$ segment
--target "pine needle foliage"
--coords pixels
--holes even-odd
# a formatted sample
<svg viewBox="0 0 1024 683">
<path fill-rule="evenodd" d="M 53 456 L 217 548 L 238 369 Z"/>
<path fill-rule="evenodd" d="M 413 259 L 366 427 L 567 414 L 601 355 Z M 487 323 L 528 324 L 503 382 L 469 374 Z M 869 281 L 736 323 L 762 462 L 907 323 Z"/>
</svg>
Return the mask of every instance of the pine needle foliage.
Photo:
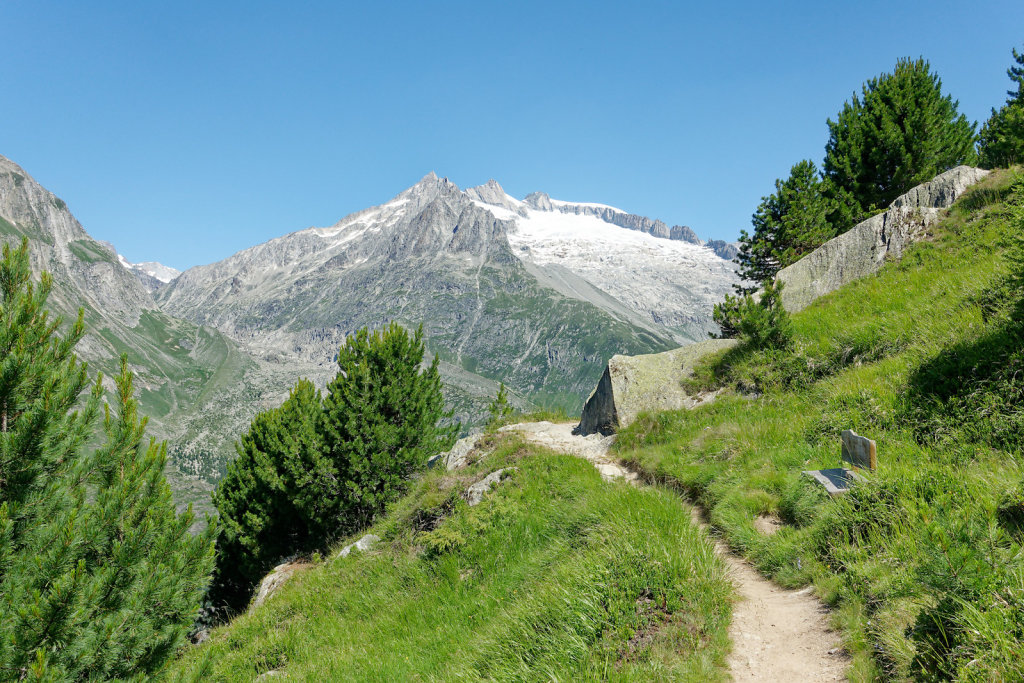
<svg viewBox="0 0 1024 683">
<path fill-rule="evenodd" d="M 835 120 L 827 120 L 830 133 L 824 164 L 824 174 L 841 193 L 848 193 L 857 203 L 862 214 L 853 216 L 849 228 L 873 211 L 887 207 L 892 201 L 912 188 L 957 165 L 975 163 L 975 125 L 958 112 L 958 102 L 942 94 L 941 81 L 924 58 L 913 60 L 906 58 L 898 61 L 893 73 L 872 78 L 863 85 L 861 95 L 854 94 L 845 104 Z"/>
<path fill-rule="evenodd" d="M 238 457 L 229 464 L 227 474 L 215 491 L 213 500 L 219 514 L 220 528 L 217 569 L 212 596 L 215 601 L 236 608 L 244 604 L 254 583 L 279 559 L 308 549 L 333 533 L 332 524 L 344 514 L 343 501 L 336 469 L 323 453 L 320 426 L 322 419 L 321 396 L 310 381 L 301 378 L 291 391 L 288 399 L 278 408 L 259 413 L 236 445 Z"/>
<path fill-rule="evenodd" d="M 365 328 L 347 338 L 338 355 L 339 374 L 328 386 L 324 402 L 323 440 L 326 454 L 336 465 L 348 504 L 344 533 L 364 526 L 391 501 L 404 491 L 410 476 L 425 465 L 429 457 L 452 446 L 459 431 L 458 423 L 440 427 L 439 421 L 446 416 L 437 357 L 421 372 L 425 350 L 422 325 L 411 335 L 396 322 L 371 333 Z"/>
<path fill-rule="evenodd" d="M 446 416 L 437 359 L 421 370 L 425 349 L 421 328 L 412 334 L 396 324 L 371 332 L 364 328 L 348 338 L 338 353 L 339 374 L 328 384 L 323 398 L 308 380 L 300 380 L 282 407 L 259 414 L 237 445 L 239 457 L 230 465 L 214 496 L 222 527 L 213 601 L 232 610 L 243 606 L 256 582 L 281 558 L 325 547 L 334 539 L 364 527 L 406 488 L 410 478 L 433 454 L 452 447 L 459 425 L 439 426 Z"/>
<path fill-rule="evenodd" d="M 760 293 L 746 293 L 735 296 L 726 295 L 725 300 L 714 307 L 713 318 L 720 328 L 721 333 L 713 336 L 720 338 L 731 338 L 738 337 L 744 344 L 753 349 L 774 349 L 783 350 L 789 348 L 792 342 L 792 324 L 788 313 L 783 307 L 781 301 L 782 281 L 768 280 Z"/>
<path fill-rule="evenodd" d="M 489 416 L 488 427 L 497 427 L 513 415 L 515 411 L 513 406 L 508 402 L 508 392 L 503 382 L 501 382 L 495 397 L 488 406 L 488 412 Z"/>
<path fill-rule="evenodd" d="M 158 671 L 180 646 L 199 608 L 213 562 L 213 531 L 191 536 L 192 511 L 178 515 L 163 473 L 167 446 L 143 441 L 147 419 L 139 417 L 126 358 L 122 356 L 114 409 L 104 405 L 103 444 L 95 449 L 85 449 L 103 402 L 102 376 L 89 389 L 86 368 L 72 353 L 84 330 L 82 313 L 64 334 L 59 334 L 60 318 L 51 318 L 44 307 L 53 282 L 45 272 L 38 283 L 32 282 L 27 239 L 16 249 L 5 245 L 0 268 L 0 538 L 0 680 L 95 680 L 143 678 Z"/>
<path fill-rule="evenodd" d="M 787 180 L 775 180 L 775 192 L 763 198 L 752 217 L 753 235 L 741 230 L 739 254 L 736 259 L 743 284 L 736 285 L 737 294 L 755 292 L 760 285 L 774 278 L 779 270 L 793 263 L 837 234 L 837 230 L 830 222 L 830 218 L 836 211 L 839 202 L 830 196 L 829 184 L 822 179 L 815 164 L 809 160 L 803 160 L 794 165 Z"/>
<path fill-rule="evenodd" d="M 1024 53 L 1013 49 L 1012 53 L 1015 63 L 1007 70 L 1007 74 L 1017 88 L 1007 91 L 1008 97 L 1005 104 L 998 111 L 993 109 L 990 119 L 984 125 L 979 135 L 979 150 L 980 164 L 985 168 L 1008 167 L 1012 165 L 1024 163 Z"/>
</svg>

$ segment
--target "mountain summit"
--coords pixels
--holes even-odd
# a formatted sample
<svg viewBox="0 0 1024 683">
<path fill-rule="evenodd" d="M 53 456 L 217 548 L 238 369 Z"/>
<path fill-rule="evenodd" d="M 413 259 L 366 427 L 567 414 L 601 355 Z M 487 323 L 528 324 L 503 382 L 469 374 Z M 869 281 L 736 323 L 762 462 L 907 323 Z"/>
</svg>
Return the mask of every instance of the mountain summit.
<svg viewBox="0 0 1024 683">
<path fill-rule="evenodd" d="M 478 420 L 498 381 L 503 381 L 517 393 L 576 410 L 610 355 L 661 350 L 708 336 L 713 306 L 736 280 L 734 266 L 686 230 L 599 204 L 565 202 L 537 193 L 522 200 L 509 196 L 496 180 L 465 190 L 432 172 L 388 202 L 351 214 L 330 227 L 304 229 L 250 248 L 217 263 L 189 269 L 154 294 L 163 311 L 214 327 L 246 346 L 257 358 L 292 359 L 321 368 L 322 380 L 333 372 L 333 356 L 344 337 L 362 326 L 394 321 L 413 326 L 423 323 L 431 352 L 440 356 L 452 404 L 461 420 Z"/>
<path fill-rule="evenodd" d="M 733 265 L 680 231 L 606 205 L 562 201 L 537 193 L 521 200 L 508 195 L 496 180 L 465 190 L 432 173 L 384 204 L 353 213 L 330 227 L 305 229 L 244 250 L 220 262 L 177 273 L 154 262 L 135 264 L 119 257 L 116 249 L 89 236 L 62 202 L 11 161 L 0 157 L 0 236 L 8 242 L 29 236 L 35 269 L 54 273 L 53 304 L 68 319 L 84 306 L 88 332 L 79 349 L 95 368 L 110 373 L 121 350 L 128 349 L 141 399 L 156 436 L 171 439 L 170 454 L 175 468 L 206 481 L 188 497 L 218 478 L 232 454 L 231 443 L 257 411 L 277 405 L 300 375 L 322 384 L 335 374 L 334 356 L 347 335 L 364 326 L 377 327 L 389 321 L 424 327 L 429 351 L 440 358 L 448 405 L 466 426 L 480 422 L 501 381 L 512 391 L 515 404 L 579 409 L 610 355 L 658 352 L 708 335 L 713 305 L 736 279 Z M 175 478 L 179 493 L 195 485 Z"/>
</svg>

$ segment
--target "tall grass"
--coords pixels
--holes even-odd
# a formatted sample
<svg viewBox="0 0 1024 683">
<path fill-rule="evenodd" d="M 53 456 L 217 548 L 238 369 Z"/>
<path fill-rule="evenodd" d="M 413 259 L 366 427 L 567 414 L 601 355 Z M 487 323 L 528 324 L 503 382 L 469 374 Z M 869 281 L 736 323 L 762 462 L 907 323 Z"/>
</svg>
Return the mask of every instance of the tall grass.
<svg viewBox="0 0 1024 683">
<path fill-rule="evenodd" d="M 455 473 L 430 472 L 372 530 L 384 539 L 374 551 L 326 560 L 296 576 L 260 609 L 214 632 L 209 642 L 188 652 L 167 675 L 170 680 L 249 680 L 266 671 L 279 670 L 296 680 L 722 680 L 732 593 L 721 562 L 674 494 L 603 482 L 591 464 L 574 457 L 543 452 L 505 435 L 490 437 L 498 450 L 469 470 Z M 469 508 L 459 495 L 467 485 L 499 467 L 517 468 L 477 506 Z"/>
<path fill-rule="evenodd" d="M 618 454 L 652 477 L 682 488 L 708 508 L 712 523 L 763 572 L 792 587 L 811 582 L 832 605 L 854 657 L 853 678 L 1024 679 L 1024 556 L 1020 520 L 1024 521 L 1020 430 L 1024 405 L 1010 360 L 1021 356 L 1010 308 L 990 305 L 1007 269 L 1005 253 L 1019 229 L 1005 208 L 1014 174 L 1002 171 L 965 196 L 935 229 L 932 239 L 913 248 L 902 261 L 821 299 L 793 318 L 796 349 L 789 353 L 738 350 L 707 360 L 693 382 L 734 388 L 734 393 L 702 409 L 645 416 L 619 435 Z M 839 432 L 849 427 L 878 441 L 879 470 L 845 497 L 833 500 L 800 474 L 802 470 L 839 466 Z M 786 524 L 776 535 L 764 536 L 753 525 L 758 515 L 775 515 Z"/>
</svg>

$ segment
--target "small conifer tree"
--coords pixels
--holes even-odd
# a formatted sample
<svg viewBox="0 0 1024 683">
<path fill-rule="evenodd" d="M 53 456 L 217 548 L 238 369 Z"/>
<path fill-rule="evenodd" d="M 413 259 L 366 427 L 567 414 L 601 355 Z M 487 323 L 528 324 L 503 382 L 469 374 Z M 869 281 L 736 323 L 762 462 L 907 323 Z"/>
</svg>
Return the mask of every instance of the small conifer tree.
<svg viewBox="0 0 1024 683">
<path fill-rule="evenodd" d="M 501 382 L 495 398 L 488 406 L 489 420 L 488 424 L 493 426 L 499 424 L 504 420 L 513 415 L 514 409 L 508 400 L 508 392 L 503 382 Z"/>
<path fill-rule="evenodd" d="M 319 546 L 336 533 L 335 522 L 343 515 L 344 505 L 336 469 L 323 453 L 320 429 L 322 414 L 320 394 L 310 381 L 300 378 L 281 407 L 259 413 L 236 445 L 238 457 L 229 464 L 227 473 L 215 491 L 213 501 L 219 513 L 218 562 L 211 597 L 216 605 L 237 609 L 247 601 L 253 584 L 280 558 Z"/>
<path fill-rule="evenodd" d="M 1006 72 L 1015 86 L 1006 92 L 1008 96 L 1004 105 L 998 110 L 993 109 L 991 116 L 982 129 L 979 135 L 979 155 L 981 165 L 986 168 L 1006 167 L 1016 164 L 1024 163 L 1024 53 L 1013 49 L 1012 53 L 1015 63 Z"/>
<path fill-rule="evenodd" d="M 421 325 L 412 335 L 395 322 L 383 329 L 370 332 L 364 328 L 348 338 L 338 354 L 339 374 L 329 385 L 323 403 L 324 413 L 323 434 L 325 454 L 337 467 L 348 509 L 341 528 L 351 530 L 364 526 L 404 489 L 411 474 L 424 466 L 431 455 L 451 448 L 458 433 L 458 425 L 441 426 L 438 421 L 451 415 L 445 412 L 437 355 L 426 369 L 421 370 L 425 349 Z"/>
<path fill-rule="evenodd" d="M 737 337 L 752 348 L 763 349 L 785 349 L 791 346 L 793 337 L 791 320 L 781 301 L 782 281 L 768 280 L 759 294 L 744 293 L 736 296 L 726 295 L 725 300 L 714 307 L 713 318 L 720 328 L 720 333 L 711 336 L 725 338 Z"/>
<path fill-rule="evenodd" d="M 254 585 L 280 558 L 321 548 L 335 539 L 367 525 L 381 510 L 404 490 L 411 475 L 434 454 L 452 447 L 459 425 L 439 426 L 438 421 L 445 416 L 437 358 L 425 369 L 421 369 L 425 349 L 421 329 L 411 335 L 396 323 L 384 329 L 370 333 L 365 327 L 347 339 L 338 356 L 339 371 L 322 398 L 309 381 L 300 380 L 282 407 L 258 414 L 237 445 L 239 456 L 231 463 L 213 498 L 221 520 L 217 573 L 211 597 L 216 606 L 236 610 L 244 606 Z"/>
<path fill-rule="evenodd" d="M 0 266 L 0 616 L 0 680 L 100 680 L 144 677 L 157 671 L 180 645 L 198 612 L 213 561 L 212 530 L 191 536 L 192 510 L 178 516 L 164 474 L 166 445 L 143 442 L 146 420 L 139 417 L 126 357 L 122 357 L 115 408 L 105 407 L 104 444 L 93 450 L 85 448 L 103 400 L 102 376 L 89 393 L 86 366 L 72 352 L 83 333 L 83 313 L 62 336 L 59 318 L 51 318 L 44 307 L 53 282 L 45 272 L 38 283 L 32 283 L 27 239 L 17 250 L 5 245 Z"/>
</svg>

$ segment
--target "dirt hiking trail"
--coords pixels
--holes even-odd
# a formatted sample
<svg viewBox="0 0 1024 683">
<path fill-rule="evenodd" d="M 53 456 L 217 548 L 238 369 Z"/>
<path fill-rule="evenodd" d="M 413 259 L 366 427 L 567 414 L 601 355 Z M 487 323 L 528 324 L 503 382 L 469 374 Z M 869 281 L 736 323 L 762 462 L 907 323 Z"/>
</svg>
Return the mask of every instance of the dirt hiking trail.
<svg viewBox="0 0 1024 683">
<path fill-rule="evenodd" d="M 828 627 L 828 610 L 812 593 L 810 588 L 787 590 L 764 578 L 744 560 L 731 553 L 723 542 L 712 537 L 717 552 L 726 563 L 740 599 L 734 607 L 730 635 L 733 647 L 728 659 L 729 670 L 734 680 L 790 683 L 844 680 L 848 660 L 841 650 L 838 634 Z M 636 486 L 643 484 L 637 473 L 623 467 L 608 454 L 615 437 L 572 435 L 573 424 L 539 422 L 510 425 L 500 430 L 518 432 L 529 442 L 554 450 L 582 457 L 593 463 L 606 480 L 622 478 Z M 709 528 L 698 508 L 691 506 L 691 514 L 696 524 L 708 532 Z"/>
</svg>

